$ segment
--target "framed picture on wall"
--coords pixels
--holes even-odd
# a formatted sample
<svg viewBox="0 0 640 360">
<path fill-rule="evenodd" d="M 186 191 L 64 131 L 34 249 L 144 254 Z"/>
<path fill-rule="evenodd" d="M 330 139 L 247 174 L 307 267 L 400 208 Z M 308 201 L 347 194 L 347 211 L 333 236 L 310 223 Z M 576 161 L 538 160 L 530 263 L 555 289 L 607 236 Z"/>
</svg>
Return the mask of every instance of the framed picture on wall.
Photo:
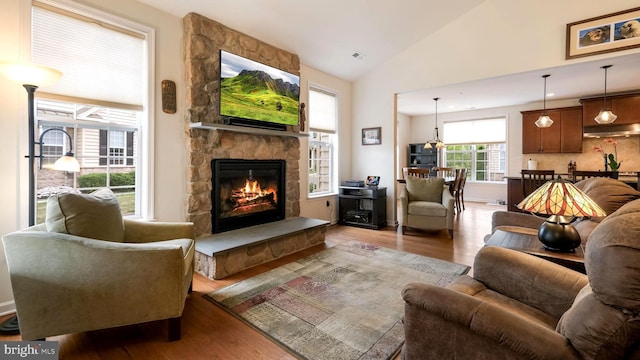
<svg viewBox="0 0 640 360">
<path fill-rule="evenodd" d="M 363 128 L 362 131 L 362 145 L 377 145 L 381 144 L 381 127 L 375 127 L 373 128 Z"/>
<path fill-rule="evenodd" d="M 588 56 L 640 47 L 640 7 L 631 9 L 588 19 L 567 24 L 566 35 L 566 59 Z"/>
</svg>

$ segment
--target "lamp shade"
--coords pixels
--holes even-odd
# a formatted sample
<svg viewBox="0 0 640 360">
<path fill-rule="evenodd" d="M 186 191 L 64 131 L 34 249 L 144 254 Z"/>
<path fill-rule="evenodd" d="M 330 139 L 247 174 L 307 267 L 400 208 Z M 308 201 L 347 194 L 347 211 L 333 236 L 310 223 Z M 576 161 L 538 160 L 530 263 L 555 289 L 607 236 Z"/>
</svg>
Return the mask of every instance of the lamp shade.
<svg viewBox="0 0 640 360">
<path fill-rule="evenodd" d="M 606 216 L 605 211 L 587 195 L 576 187 L 571 183 L 561 179 L 555 179 L 547 182 L 533 192 L 516 206 L 520 209 L 532 213 L 554 215 L 570 217 L 583 217 L 587 216 L 596 217 L 601 217 Z"/>
<path fill-rule="evenodd" d="M 610 124 L 614 122 L 617 118 L 617 114 L 616 116 L 612 111 L 602 109 L 599 113 L 594 119 L 598 124 Z"/>
<path fill-rule="evenodd" d="M 535 125 L 539 128 L 546 128 L 550 127 L 553 123 L 553 120 L 547 115 L 542 115 L 536 120 Z"/>
<path fill-rule="evenodd" d="M 72 172 L 80 172 L 80 167 L 79 163 L 72 153 L 68 153 L 56 160 L 52 168 L 54 170 Z"/>
<path fill-rule="evenodd" d="M 2 62 L 0 65 L 0 74 L 9 79 L 21 85 L 30 85 L 39 87 L 51 84 L 58 80 L 62 76 L 61 72 L 52 68 L 35 64 L 13 63 Z"/>
</svg>

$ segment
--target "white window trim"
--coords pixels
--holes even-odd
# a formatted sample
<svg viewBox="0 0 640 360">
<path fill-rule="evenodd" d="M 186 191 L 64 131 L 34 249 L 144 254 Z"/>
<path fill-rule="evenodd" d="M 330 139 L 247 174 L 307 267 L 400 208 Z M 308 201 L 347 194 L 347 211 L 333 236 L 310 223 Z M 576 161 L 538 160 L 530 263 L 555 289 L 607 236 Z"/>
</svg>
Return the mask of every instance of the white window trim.
<svg viewBox="0 0 640 360">
<path fill-rule="evenodd" d="M 340 107 L 341 95 L 339 91 L 327 87 L 314 82 L 307 82 L 307 95 L 313 89 L 315 89 L 336 95 L 336 119 L 335 130 L 333 133 L 335 140 L 333 144 L 333 156 L 331 168 L 333 187 L 330 191 L 321 193 L 309 193 L 308 188 L 309 180 L 307 175 L 305 187 L 305 192 L 307 195 L 307 199 L 315 199 L 334 196 L 338 194 L 339 181 L 338 166 L 339 139 Z M 314 131 L 319 132 L 332 133 L 327 131 L 313 129 L 309 122 L 308 127 L 308 132 Z M 308 152 L 308 147 L 305 153 L 306 166 L 307 168 L 309 163 Z"/>
<path fill-rule="evenodd" d="M 39 0 L 40 2 L 102 21 L 146 36 L 145 46 L 145 54 L 147 58 L 146 70 L 144 76 L 147 85 L 143 97 L 143 104 L 142 117 L 147 121 L 142 121 L 140 125 L 140 139 L 136 150 L 139 155 L 141 171 L 136 171 L 136 184 L 139 188 L 140 197 L 136 204 L 136 211 L 142 219 L 151 220 L 155 218 L 155 203 L 154 199 L 155 187 L 154 176 L 155 172 L 154 161 L 154 147 L 155 141 L 154 137 L 155 97 L 155 29 L 143 25 L 73 1 L 65 0 Z"/>
</svg>

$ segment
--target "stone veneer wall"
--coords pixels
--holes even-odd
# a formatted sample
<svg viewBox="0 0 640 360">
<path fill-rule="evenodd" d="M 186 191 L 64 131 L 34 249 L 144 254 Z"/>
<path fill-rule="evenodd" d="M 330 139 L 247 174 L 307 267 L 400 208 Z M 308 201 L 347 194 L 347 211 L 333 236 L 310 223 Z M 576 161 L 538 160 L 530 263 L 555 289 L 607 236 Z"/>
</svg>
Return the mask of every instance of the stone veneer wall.
<svg viewBox="0 0 640 360">
<path fill-rule="evenodd" d="M 298 137 L 284 135 L 280 136 L 240 133 L 231 131 L 190 128 L 190 123 L 222 123 L 218 106 L 219 96 L 219 50 L 223 49 L 238 55 L 299 75 L 300 64 L 298 56 L 277 48 L 234 30 L 198 14 L 190 13 L 183 18 L 184 28 L 185 69 L 187 90 L 186 109 L 186 123 L 188 156 L 187 181 L 187 220 L 194 223 L 196 236 L 212 233 L 211 216 L 212 203 L 211 194 L 211 170 L 210 163 L 212 159 L 284 159 L 286 163 L 286 218 L 299 216 L 300 210 L 299 171 L 300 145 Z M 297 127 L 289 127 L 286 132 L 298 133 Z"/>
</svg>

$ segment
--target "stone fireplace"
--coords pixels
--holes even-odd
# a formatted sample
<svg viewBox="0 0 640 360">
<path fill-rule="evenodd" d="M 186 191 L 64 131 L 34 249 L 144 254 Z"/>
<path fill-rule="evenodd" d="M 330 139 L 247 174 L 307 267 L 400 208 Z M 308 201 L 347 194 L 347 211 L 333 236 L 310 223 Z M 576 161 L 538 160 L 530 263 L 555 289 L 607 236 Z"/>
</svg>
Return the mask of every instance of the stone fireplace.
<svg viewBox="0 0 640 360">
<path fill-rule="evenodd" d="M 211 161 L 218 159 L 268 160 L 282 160 L 285 164 L 284 218 L 288 218 L 300 216 L 299 162 L 300 154 L 299 129 L 290 126 L 286 131 L 265 134 L 261 133 L 238 132 L 229 127 L 201 126 L 223 124 L 218 108 L 219 94 L 219 50 L 223 49 L 265 64 L 299 75 L 299 61 L 298 56 L 262 42 L 195 13 L 190 13 L 183 18 L 185 32 L 184 36 L 186 88 L 186 143 L 188 151 L 187 175 L 187 195 L 186 200 L 187 220 L 193 222 L 195 226 L 196 236 L 214 233 L 212 214 L 214 207 L 211 194 L 213 190 Z"/>
</svg>

